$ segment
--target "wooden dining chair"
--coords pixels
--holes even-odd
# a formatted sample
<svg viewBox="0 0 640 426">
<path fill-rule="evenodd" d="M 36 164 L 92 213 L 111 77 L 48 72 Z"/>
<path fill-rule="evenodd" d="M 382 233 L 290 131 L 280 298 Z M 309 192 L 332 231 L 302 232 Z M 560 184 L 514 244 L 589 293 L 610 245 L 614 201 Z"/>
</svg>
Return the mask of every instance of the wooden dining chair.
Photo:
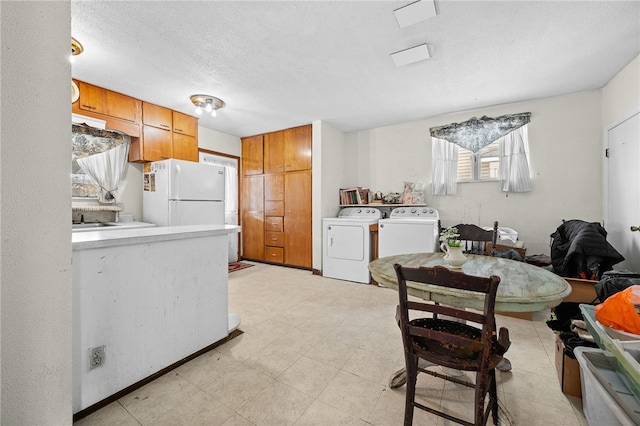
<svg viewBox="0 0 640 426">
<path fill-rule="evenodd" d="M 474 224 L 461 224 L 455 225 L 460 235 L 459 239 L 463 241 L 465 253 L 495 256 L 494 255 L 498 233 L 498 221 L 494 221 L 493 228 L 492 230 L 486 230 Z M 444 230 L 441 226 L 440 220 L 438 223 L 440 233 Z"/>
<path fill-rule="evenodd" d="M 443 266 L 412 268 L 394 264 L 398 282 L 399 302 L 395 318 L 402 332 L 406 369 L 406 395 L 404 425 L 408 426 L 412 424 L 415 407 L 442 417 L 454 422 L 467 425 L 485 425 L 491 413 L 495 425 L 498 421 L 498 401 L 495 369 L 510 345 L 508 330 L 501 327 L 496 339 L 495 310 L 495 300 L 500 278 L 494 275 L 489 278 L 467 275 L 462 272 L 452 271 Z M 417 377 L 420 372 L 459 384 L 475 388 L 473 422 L 416 402 L 415 398 Z M 421 283 L 484 294 L 484 308 L 482 312 L 469 311 L 454 307 L 408 300 L 407 281 Z M 451 369 L 475 372 L 475 382 L 468 382 L 428 369 L 419 360 Z M 455 320 L 442 318 L 438 315 L 451 317 Z"/>
</svg>

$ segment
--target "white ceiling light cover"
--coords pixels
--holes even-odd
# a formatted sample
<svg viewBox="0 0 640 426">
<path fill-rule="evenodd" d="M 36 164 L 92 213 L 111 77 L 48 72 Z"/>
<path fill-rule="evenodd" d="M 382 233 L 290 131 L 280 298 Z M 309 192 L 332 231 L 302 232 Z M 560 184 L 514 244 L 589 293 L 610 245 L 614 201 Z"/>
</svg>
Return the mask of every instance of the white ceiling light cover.
<svg viewBox="0 0 640 426">
<path fill-rule="evenodd" d="M 427 44 L 418 45 L 404 50 L 393 53 L 390 55 L 396 67 L 399 67 L 413 63 L 419 62 L 430 58 L 430 56 Z"/>
<path fill-rule="evenodd" d="M 436 10 L 434 0 L 420 0 L 393 11 L 400 28 L 404 28 L 414 24 L 436 16 Z"/>
</svg>

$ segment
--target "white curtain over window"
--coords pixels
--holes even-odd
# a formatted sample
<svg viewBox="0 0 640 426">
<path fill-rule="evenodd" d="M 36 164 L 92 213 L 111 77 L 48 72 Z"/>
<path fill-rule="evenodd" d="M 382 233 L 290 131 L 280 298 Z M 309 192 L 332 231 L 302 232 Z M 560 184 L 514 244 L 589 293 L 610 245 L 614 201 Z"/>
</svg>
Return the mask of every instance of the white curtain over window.
<svg viewBox="0 0 640 426">
<path fill-rule="evenodd" d="M 443 139 L 432 137 L 432 195 L 452 195 L 456 194 L 457 188 L 457 174 L 458 152 L 458 145 L 449 142 Z"/>
<path fill-rule="evenodd" d="M 118 191 L 119 184 L 124 173 L 127 163 L 129 148 L 129 140 L 106 151 L 82 158 L 78 158 L 76 161 L 85 173 L 95 180 L 100 187 L 100 192 L 97 199 L 102 203 L 116 203 L 120 202 Z"/>
<path fill-rule="evenodd" d="M 526 192 L 531 191 L 532 187 L 530 173 L 528 135 L 528 126 L 524 125 L 503 137 L 500 144 L 499 163 L 499 181 L 502 192 Z"/>
</svg>

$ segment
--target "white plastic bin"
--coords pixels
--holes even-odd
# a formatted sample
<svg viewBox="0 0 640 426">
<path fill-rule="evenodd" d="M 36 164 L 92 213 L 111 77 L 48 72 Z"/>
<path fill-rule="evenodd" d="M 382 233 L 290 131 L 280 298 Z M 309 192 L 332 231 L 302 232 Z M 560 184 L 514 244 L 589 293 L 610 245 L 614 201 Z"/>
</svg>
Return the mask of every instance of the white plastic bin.
<svg viewBox="0 0 640 426">
<path fill-rule="evenodd" d="M 604 353 L 604 350 L 585 347 L 575 347 L 574 353 L 579 363 L 581 379 L 583 412 L 588 423 L 593 426 L 600 426 L 605 425 L 609 426 L 622 425 L 634 426 L 634 423 L 607 391 L 589 369 L 587 362 L 583 354 L 586 352 L 595 352 Z"/>
</svg>

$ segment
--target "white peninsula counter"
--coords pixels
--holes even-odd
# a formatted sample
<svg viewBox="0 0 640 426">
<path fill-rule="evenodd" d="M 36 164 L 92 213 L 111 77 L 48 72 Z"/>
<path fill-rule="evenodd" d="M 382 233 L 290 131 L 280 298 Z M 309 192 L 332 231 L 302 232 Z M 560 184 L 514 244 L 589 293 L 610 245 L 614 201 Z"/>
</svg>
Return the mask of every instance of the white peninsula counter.
<svg viewBox="0 0 640 426">
<path fill-rule="evenodd" d="M 227 337 L 229 333 L 228 314 L 228 234 L 239 232 L 240 226 L 201 225 L 197 226 L 160 227 L 72 233 L 73 258 L 73 412 L 76 413 Z"/>
</svg>

